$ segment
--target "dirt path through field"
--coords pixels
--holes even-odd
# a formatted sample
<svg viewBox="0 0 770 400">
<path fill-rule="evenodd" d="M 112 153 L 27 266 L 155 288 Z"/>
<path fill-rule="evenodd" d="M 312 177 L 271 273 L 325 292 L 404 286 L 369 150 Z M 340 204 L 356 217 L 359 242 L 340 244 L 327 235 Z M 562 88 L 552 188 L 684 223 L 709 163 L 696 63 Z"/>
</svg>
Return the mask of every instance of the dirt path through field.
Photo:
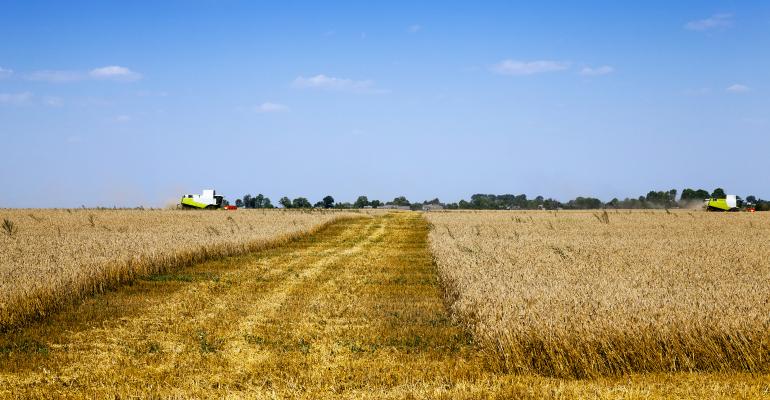
<svg viewBox="0 0 770 400">
<path fill-rule="evenodd" d="M 402 397 L 410 393 L 434 396 L 451 392 L 484 376 L 481 361 L 468 336 L 449 321 L 426 242 L 427 224 L 418 214 L 395 213 L 383 216 L 346 220 L 288 246 L 252 255 L 205 263 L 176 274 L 153 277 L 123 289 L 94 298 L 47 321 L 4 336 L 0 342 L 0 392 L 18 395 L 112 397 L 148 396 L 237 397 Z"/>
</svg>

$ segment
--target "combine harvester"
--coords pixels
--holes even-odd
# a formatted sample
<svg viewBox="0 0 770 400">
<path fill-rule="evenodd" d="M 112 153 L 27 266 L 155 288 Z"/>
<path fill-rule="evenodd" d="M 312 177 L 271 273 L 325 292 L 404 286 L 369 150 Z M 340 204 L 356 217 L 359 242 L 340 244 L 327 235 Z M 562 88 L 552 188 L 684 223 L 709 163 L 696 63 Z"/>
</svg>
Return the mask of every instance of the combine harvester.
<svg viewBox="0 0 770 400">
<path fill-rule="evenodd" d="M 706 211 L 727 211 L 731 212 L 742 211 L 754 212 L 755 209 L 753 204 L 744 202 L 740 196 L 734 195 L 728 195 L 724 198 L 710 198 L 705 200 L 704 206 Z"/>
<path fill-rule="evenodd" d="M 227 205 L 223 207 L 223 195 L 217 195 L 215 190 L 208 189 L 203 191 L 201 195 L 193 194 L 188 194 L 183 196 L 180 203 L 183 208 L 202 209 L 216 209 L 223 208 L 229 210 L 234 210 L 238 207 Z"/>
</svg>

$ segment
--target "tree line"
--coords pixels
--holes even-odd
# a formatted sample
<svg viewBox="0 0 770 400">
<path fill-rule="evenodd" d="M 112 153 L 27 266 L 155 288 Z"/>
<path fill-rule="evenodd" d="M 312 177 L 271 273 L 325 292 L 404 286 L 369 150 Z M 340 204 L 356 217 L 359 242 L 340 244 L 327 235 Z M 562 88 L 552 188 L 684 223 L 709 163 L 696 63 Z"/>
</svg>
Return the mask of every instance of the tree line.
<svg viewBox="0 0 770 400">
<path fill-rule="evenodd" d="M 710 193 L 703 189 L 685 188 L 677 198 L 678 191 L 674 189 L 663 191 L 650 191 L 645 195 L 635 198 L 613 199 L 607 202 L 593 197 L 577 197 L 566 202 L 540 196 L 528 198 L 526 194 L 515 195 L 511 194 L 474 194 L 469 199 L 451 203 L 443 203 L 438 198 L 412 203 L 404 196 L 395 197 L 392 201 L 369 200 L 367 196 L 359 196 L 355 202 L 337 202 L 330 194 L 313 204 L 304 196 L 291 199 L 285 196 L 277 201 L 281 207 L 289 209 L 307 209 L 311 208 L 340 209 L 378 208 L 388 206 L 408 207 L 413 210 L 418 210 L 430 205 L 440 206 L 447 209 L 494 210 L 535 210 L 539 209 L 554 210 L 576 210 L 609 208 L 626 209 L 654 209 L 683 208 L 700 206 L 706 198 L 726 198 L 726 192 L 720 187 Z M 262 194 L 254 196 L 248 194 L 235 201 L 235 205 L 240 208 L 275 208 L 270 199 Z M 757 211 L 770 211 L 770 201 L 764 200 L 750 194 L 744 200 L 754 205 Z"/>
</svg>

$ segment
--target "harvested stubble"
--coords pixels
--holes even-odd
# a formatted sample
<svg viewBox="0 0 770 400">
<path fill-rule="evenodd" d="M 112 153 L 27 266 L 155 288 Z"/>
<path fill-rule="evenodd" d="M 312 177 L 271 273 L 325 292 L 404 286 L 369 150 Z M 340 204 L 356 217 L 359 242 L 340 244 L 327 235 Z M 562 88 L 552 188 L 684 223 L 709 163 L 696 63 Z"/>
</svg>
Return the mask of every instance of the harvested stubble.
<svg viewBox="0 0 770 400">
<path fill-rule="evenodd" d="M 162 273 L 214 258 L 245 253 L 281 244 L 314 231 L 336 219 L 355 214 L 334 212 L 293 212 L 274 210 L 241 210 L 237 212 L 165 210 L 17 210 L 0 210 L 0 216 L 13 223 L 14 234 L 0 234 L 0 331 L 37 318 L 90 294 L 101 292 L 144 275 Z"/>
<path fill-rule="evenodd" d="M 473 331 L 486 350 L 495 356 L 501 369 L 514 372 L 531 372 L 560 377 L 584 377 L 648 371 L 724 371 L 767 372 L 770 368 L 770 228 L 770 214 L 684 212 L 636 212 L 620 211 L 598 216 L 589 212 L 450 212 L 425 214 L 432 224 L 430 243 L 454 314 Z"/>
</svg>

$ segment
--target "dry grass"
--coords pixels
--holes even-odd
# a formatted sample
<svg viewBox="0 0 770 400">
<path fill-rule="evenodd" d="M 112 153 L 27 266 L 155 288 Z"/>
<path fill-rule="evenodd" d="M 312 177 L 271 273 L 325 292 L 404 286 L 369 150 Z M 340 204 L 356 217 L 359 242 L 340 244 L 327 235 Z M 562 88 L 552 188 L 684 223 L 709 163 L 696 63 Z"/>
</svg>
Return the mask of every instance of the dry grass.
<svg viewBox="0 0 770 400">
<path fill-rule="evenodd" d="M 244 253 L 283 243 L 332 221 L 343 214 L 331 212 L 293 212 L 240 210 L 236 212 L 217 212 L 154 210 L 0 210 L 3 221 L 0 237 L 0 331 L 27 321 L 45 316 L 51 312 L 84 297 L 132 280 L 139 276 L 170 271 L 212 258 Z"/>
<path fill-rule="evenodd" d="M 440 275 L 447 288 L 453 314 L 471 329 L 487 351 L 495 357 L 501 370 L 564 377 L 610 376 L 635 372 L 734 371 L 766 373 L 770 368 L 770 233 L 770 214 L 681 212 L 620 212 L 607 213 L 575 212 L 450 212 L 425 214 L 432 224 L 430 239 Z"/>
</svg>

